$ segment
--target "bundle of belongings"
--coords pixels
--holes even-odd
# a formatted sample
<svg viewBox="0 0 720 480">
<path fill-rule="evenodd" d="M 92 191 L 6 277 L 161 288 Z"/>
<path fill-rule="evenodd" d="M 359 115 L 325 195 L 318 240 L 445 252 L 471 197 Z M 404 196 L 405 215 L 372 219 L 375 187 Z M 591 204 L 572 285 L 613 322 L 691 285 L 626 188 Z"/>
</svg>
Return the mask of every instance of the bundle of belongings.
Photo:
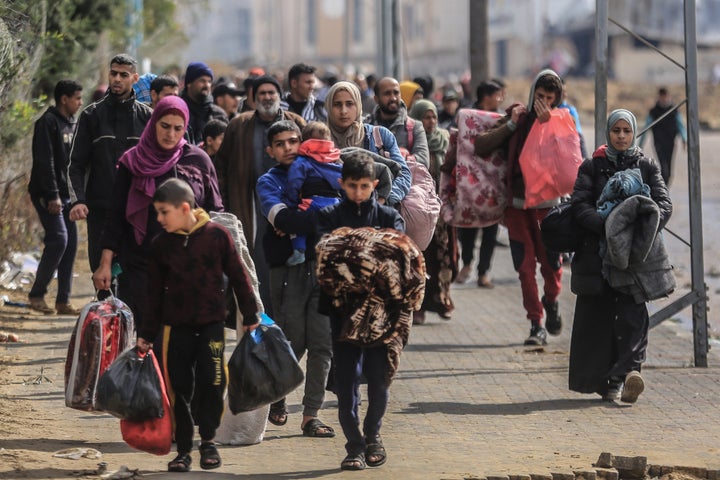
<svg viewBox="0 0 720 480">
<path fill-rule="evenodd" d="M 326 235 L 318 243 L 316 248 L 318 282 L 323 291 L 330 299 L 330 316 L 344 320 L 339 340 L 370 347 L 385 344 L 388 349 L 390 379 L 396 372 L 401 351 L 408 339 L 413 311 L 421 307 L 425 289 L 426 270 L 422 253 L 411 239 L 401 232 L 391 229 L 357 228 L 341 227 Z"/>
<path fill-rule="evenodd" d="M 676 285 L 662 235 L 659 231 L 660 219 L 660 212 L 656 203 L 650 198 L 648 186 L 642 182 L 640 171 L 636 169 L 628 169 L 614 174 L 607 183 L 598 202 L 598 212 L 605 217 L 605 247 L 600 249 L 603 257 L 603 275 L 614 289 L 632 296 L 636 302 L 640 303 L 664 297 L 673 292 Z"/>
</svg>

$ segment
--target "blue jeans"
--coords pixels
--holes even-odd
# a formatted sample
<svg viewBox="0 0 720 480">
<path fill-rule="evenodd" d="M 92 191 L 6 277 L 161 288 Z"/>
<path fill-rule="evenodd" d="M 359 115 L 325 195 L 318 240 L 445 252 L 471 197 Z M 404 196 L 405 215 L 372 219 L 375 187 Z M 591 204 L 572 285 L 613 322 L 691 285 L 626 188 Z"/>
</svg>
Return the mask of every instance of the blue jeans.
<svg viewBox="0 0 720 480">
<path fill-rule="evenodd" d="M 72 286 L 73 268 L 77 247 L 77 225 L 69 219 L 70 206 L 69 201 L 63 201 L 62 213 L 57 215 L 50 214 L 39 198 L 33 198 L 32 201 L 45 231 L 44 241 L 44 249 L 37 269 L 35 281 L 29 294 L 30 298 L 43 298 L 47 292 L 47 288 L 57 269 L 58 286 L 56 298 L 56 303 L 68 303 Z"/>
<path fill-rule="evenodd" d="M 366 445 L 366 439 L 372 441 L 380 432 L 383 417 L 387 408 L 389 397 L 389 386 L 386 380 L 386 372 L 388 368 L 387 348 L 383 346 L 368 348 L 361 347 L 333 339 L 333 355 L 335 380 L 335 388 L 338 399 L 338 417 L 347 441 L 345 447 L 348 454 L 355 454 L 364 453 Z M 358 411 L 360 402 L 359 388 L 361 371 L 367 379 L 367 409 L 363 424 L 363 434 L 360 430 L 360 419 Z"/>
</svg>

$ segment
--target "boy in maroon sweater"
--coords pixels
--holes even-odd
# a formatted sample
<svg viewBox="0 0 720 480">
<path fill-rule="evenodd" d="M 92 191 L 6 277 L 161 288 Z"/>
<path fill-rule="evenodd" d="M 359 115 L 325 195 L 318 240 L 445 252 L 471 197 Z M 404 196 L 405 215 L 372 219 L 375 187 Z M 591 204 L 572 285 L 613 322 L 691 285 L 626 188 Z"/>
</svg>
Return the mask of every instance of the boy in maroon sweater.
<svg viewBox="0 0 720 480">
<path fill-rule="evenodd" d="M 153 241 L 147 312 L 147 321 L 142 324 L 137 343 L 139 350 L 146 352 L 156 338 L 161 342 L 165 378 L 168 390 L 174 392 L 172 406 L 176 425 L 175 436 L 178 455 L 168 465 L 168 471 L 190 471 L 192 460 L 190 454 L 193 442 L 194 424 L 190 400 L 197 404 L 195 419 L 198 423 L 201 442 L 199 447 L 201 469 L 215 469 L 222 464 L 213 440 L 225 406 L 223 397 L 227 382 L 224 361 L 224 322 L 226 314 L 226 297 L 223 285 L 223 273 L 227 276 L 235 294 L 244 319 L 243 330 L 252 330 L 258 326 L 257 305 L 248 274 L 240 259 L 230 235 L 224 227 L 210 222 L 208 214 L 201 208 L 194 209 L 194 194 L 189 185 L 182 180 L 169 179 L 156 189 L 153 199 L 158 221 L 164 229 Z"/>
</svg>

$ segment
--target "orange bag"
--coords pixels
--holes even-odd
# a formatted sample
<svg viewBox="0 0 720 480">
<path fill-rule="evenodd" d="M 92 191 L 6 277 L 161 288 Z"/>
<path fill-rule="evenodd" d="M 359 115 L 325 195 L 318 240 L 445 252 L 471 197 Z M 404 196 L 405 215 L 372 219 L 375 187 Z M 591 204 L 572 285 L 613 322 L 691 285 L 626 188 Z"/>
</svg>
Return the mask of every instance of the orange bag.
<svg viewBox="0 0 720 480">
<path fill-rule="evenodd" d="M 165 455 L 170 452 L 172 444 L 173 428 L 172 421 L 171 408 L 163 376 L 157 360 L 156 355 L 150 355 L 153 361 L 154 369 L 158 376 L 163 400 L 163 409 L 164 415 L 159 418 L 152 418 L 147 420 L 139 421 L 121 420 L 120 424 L 123 440 L 130 446 L 139 450 L 157 455 Z"/>
<path fill-rule="evenodd" d="M 549 121 L 542 123 L 535 121 L 527 137 L 520 155 L 519 161 L 525 185 L 525 208 L 531 208 L 553 199 L 572 193 L 580 164 L 583 160 L 581 155 L 579 135 L 576 130 L 574 121 L 566 109 L 558 108 L 551 111 L 551 117 Z"/>
</svg>

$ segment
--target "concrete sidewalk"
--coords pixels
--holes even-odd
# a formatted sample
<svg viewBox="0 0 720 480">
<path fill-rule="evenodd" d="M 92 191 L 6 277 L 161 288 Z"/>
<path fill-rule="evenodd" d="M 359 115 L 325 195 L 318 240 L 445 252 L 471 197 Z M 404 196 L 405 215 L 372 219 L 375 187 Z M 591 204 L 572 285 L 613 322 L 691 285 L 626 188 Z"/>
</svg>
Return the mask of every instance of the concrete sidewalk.
<svg viewBox="0 0 720 480">
<path fill-rule="evenodd" d="M 547 348 L 529 348 L 521 345 L 530 328 L 524 317 L 519 286 L 507 248 L 497 248 L 494 258 L 494 290 L 478 289 L 474 282 L 454 287 L 455 314 L 450 322 L 428 313 L 426 325 L 414 327 L 391 392 L 391 399 L 382 432 L 389 459 L 385 466 L 360 473 L 339 471 L 345 443 L 338 424 L 334 399 L 329 395 L 321 418 L 336 428 L 338 436 L 333 439 L 312 439 L 301 436 L 300 392 L 290 396 L 290 419 L 284 427 L 269 426 L 263 443 L 248 447 L 222 447 L 223 467 L 211 472 L 201 472 L 196 451 L 192 474 L 170 474 L 164 471 L 172 455 L 157 457 L 132 450 L 122 442 L 117 420 L 107 415 L 90 415 L 63 406 L 63 372 L 67 343 L 75 318 L 46 317 L 1 311 L 2 330 L 18 332 L 25 343 L 0 345 L 0 479 L 29 478 L 77 478 L 77 472 L 93 468 L 99 460 L 72 460 L 52 458 L 52 453 L 62 448 L 91 447 L 101 451 L 110 471 L 125 465 L 151 478 L 190 478 L 293 479 L 316 478 L 467 479 L 497 474 L 545 474 L 590 468 L 602 451 L 625 456 L 646 456 L 650 463 L 720 469 L 720 360 L 715 349 L 709 353 L 709 368 L 692 368 L 692 333 L 668 321 L 651 331 L 648 358 L 643 371 L 647 389 L 634 406 L 604 403 L 597 397 L 567 391 L 567 365 L 574 297 L 568 292 L 569 269 L 565 270 L 561 309 L 566 324 L 560 337 L 551 337 Z M 87 277 L 78 280 L 76 304 L 86 301 L 92 292 Z M 40 366 L 53 383 L 23 385 L 21 380 L 39 374 Z M 27 405 L 27 414 L 7 418 L 6 409 L 9 404 Z M 69 423 L 74 432 L 69 436 L 65 430 Z M 236 342 L 229 340 L 229 352 Z"/>
</svg>

